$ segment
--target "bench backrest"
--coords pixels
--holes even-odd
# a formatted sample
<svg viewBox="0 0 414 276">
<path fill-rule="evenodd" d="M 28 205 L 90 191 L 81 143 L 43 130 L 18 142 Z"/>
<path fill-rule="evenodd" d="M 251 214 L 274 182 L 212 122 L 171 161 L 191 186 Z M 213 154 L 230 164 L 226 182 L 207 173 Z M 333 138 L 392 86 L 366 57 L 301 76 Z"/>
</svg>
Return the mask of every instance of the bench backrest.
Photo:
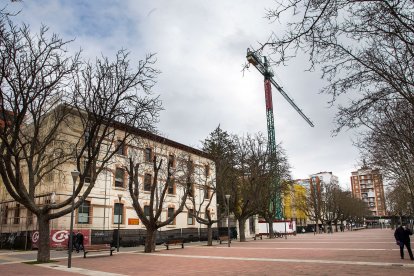
<svg viewBox="0 0 414 276">
<path fill-rule="evenodd" d="M 109 249 L 111 248 L 110 244 L 94 244 L 92 245 L 85 245 L 84 247 L 87 249 L 104 249 L 108 248 Z"/>
<path fill-rule="evenodd" d="M 173 240 L 169 240 L 165 243 L 170 244 L 183 243 L 183 240 L 179 239 L 175 239 Z"/>
</svg>

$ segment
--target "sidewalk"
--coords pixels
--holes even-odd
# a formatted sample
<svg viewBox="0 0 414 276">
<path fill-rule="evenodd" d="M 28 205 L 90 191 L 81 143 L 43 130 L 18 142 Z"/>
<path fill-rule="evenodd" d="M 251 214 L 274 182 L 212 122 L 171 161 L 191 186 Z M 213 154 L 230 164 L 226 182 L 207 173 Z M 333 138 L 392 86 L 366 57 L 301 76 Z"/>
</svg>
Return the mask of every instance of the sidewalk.
<svg viewBox="0 0 414 276">
<path fill-rule="evenodd" d="M 399 256 L 399 248 L 395 243 L 392 229 L 368 229 L 364 230 L 329 234 L 301 234 L 285 238 L 256 240 L 250 239 L 247 243 L 233 242 L 229 249 L 226 244 L 215 244 L 211 247 L 207 247 L 204 243 L 197 243 L 185 244 L 185 249 L 177 248 L 166 250 L 164 246 L 157 246 L 157 252 L 150 254 L 143 253 L 143 247 L 137 248 L 121 248 L 121 252 L 116 253 L 111 257 L 106 253 L 88 255 L 87 259 L 75 257 L 72 261 L 72 269 L 67 269 L 67 256 L 51 256 L 58 258 L 58 262 L 45 265 L 9 264 L 0 265 L 0 275 L 7 275 L 176 275 L 209 275 L 213 274 L 226 275 L 321 275 L 414 275 L 414 261 L 409 260 L 407 251 L 407 259 L 401 260 Z"/>
</svg>

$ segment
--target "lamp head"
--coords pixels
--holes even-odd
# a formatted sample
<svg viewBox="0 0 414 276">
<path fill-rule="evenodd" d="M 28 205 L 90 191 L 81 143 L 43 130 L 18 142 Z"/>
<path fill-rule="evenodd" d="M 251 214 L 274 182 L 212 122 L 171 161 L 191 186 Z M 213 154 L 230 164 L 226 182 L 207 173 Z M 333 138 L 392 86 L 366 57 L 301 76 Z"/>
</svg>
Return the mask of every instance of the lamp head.
<svg viewBox="0 0 414 276">
<path fill-rule="evenodd" d="M 76 181 L 80 174 L 80 172 L 75 169 L 75 170 L 72 171 L 71 174 L 74 182 L 76 182 Z"/>
</svg>

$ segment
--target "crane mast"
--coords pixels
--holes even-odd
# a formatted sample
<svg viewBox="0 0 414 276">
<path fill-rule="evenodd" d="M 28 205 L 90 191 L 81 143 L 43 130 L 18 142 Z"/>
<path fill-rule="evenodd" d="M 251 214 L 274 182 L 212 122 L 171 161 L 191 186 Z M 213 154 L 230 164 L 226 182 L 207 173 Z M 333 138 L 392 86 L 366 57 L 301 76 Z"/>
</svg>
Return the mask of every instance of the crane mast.
<svg viewBox="0 0 414 276">
<path fill-rule="evenodd" d="M 260 56 L 254 52 L 247 48 L 247 55 L 246 57 L 249 63 L 253 65 L 264 77 L 265 98 L 266 108 L 267 125 L 268 137 L 268 150 L 270 155 L 276 157 L 277 154 L 276 149 L 276 144 L 274 122 L 273 108 L 272 97 L 272 84 L 290 104 L 302 117 L 312 128 L 315 125 L 312 122 L 302 111 L 286 93 L 282 88 L 273 78 L 274 75 L 269 65 L 266 57 L 263 57 L 263 62 Z M 275 185 L 276 193 L 275 203 L 276 207 L 276 218 L 281 219 L 282 217 L 282 206 L 280 190 L 280 185 L 279 172 L 277 178 L 273 180 Z M 279 167 L 278 164 L 276 164 L 277 171 Z"/>
</svg>

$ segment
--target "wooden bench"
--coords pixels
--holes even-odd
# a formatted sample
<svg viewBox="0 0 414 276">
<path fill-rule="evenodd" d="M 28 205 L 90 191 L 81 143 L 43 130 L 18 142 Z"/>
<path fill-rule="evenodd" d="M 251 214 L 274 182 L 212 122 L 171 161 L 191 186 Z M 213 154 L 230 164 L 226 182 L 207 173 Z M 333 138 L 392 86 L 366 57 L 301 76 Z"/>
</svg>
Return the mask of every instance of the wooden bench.
<svg viewBox="0 0 414 276">
<path fill-rule="evenodd" d="M 181 245 L 181 248 L 184 248 L 184 240 L 182 239 L 172 239 L 167 241 L 163 244 L 166 246 L 167 250 L 169 250 L 169 246 L 174 245 Z"/>
<path fill-rule="evenodd" d="M 90 252 L 96 252 L 105 251 L 109 251 L 111 256 L 113 255 L 113 251 L 115 251 L 115 249 L 113 246 L 112 248 L 110 244 L 96 244 L 92 245 L 85 245 L 84 248 L 84 258 L 86 258 L 86 254 Z"/>
<path fill-rule="evenodd" d="M 219 236 L 219 241 L 221 245 L 223 241 L 227 241 L 227 243 L 231 243 L 231 241 L 230 241 L 228 236 Z"/>
<path fill-rule="evenodd" d="M 354 227 L 353 226 L 352 231 L 356 231 L 366 229 L 365 227 Z"/>
<path fill-rule="evenodd" d="M 254 239 L 255 240 L 258 238 L 260 238 L 262 241 L 263 237 L 264 234 L 260 233 L 257 234 L 255 234 Z"/>
</svg>

